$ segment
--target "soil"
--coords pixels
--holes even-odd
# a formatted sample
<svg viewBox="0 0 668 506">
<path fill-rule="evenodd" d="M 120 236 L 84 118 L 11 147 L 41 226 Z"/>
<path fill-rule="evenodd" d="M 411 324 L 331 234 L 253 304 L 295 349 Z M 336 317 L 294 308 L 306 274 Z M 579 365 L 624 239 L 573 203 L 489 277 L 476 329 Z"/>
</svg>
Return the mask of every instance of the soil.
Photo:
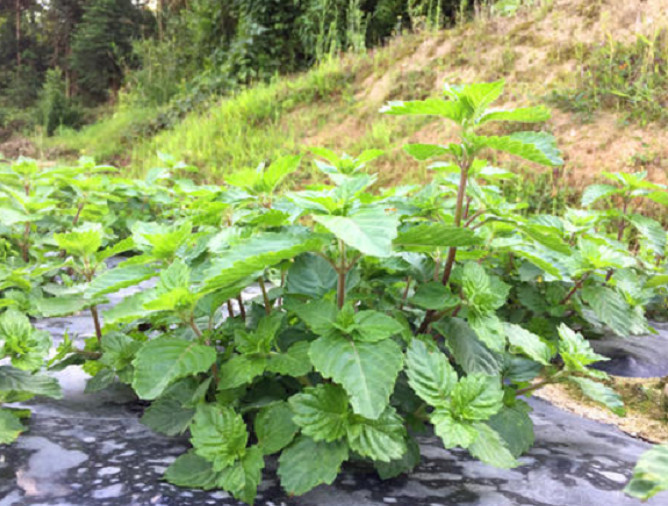
<svg viewBox="0 0 668 506">
<path fill-rule="evenodd" d="M 631 378 L 611 376 L 609 386 L 619 393 L 623 398 L 627 413 L 625 417 L 618 416 L 601 406 L 587 399 L 578 391 L 576 387 L 569 384 L 559 384 L 549 385 L 537 391 L 535 396 L 543 399 L 562 409 L 589 419 L 617 426 L 622 431 L 632 436 L 654 443 L 668 443 L 668 378 Z"/>
</svg>

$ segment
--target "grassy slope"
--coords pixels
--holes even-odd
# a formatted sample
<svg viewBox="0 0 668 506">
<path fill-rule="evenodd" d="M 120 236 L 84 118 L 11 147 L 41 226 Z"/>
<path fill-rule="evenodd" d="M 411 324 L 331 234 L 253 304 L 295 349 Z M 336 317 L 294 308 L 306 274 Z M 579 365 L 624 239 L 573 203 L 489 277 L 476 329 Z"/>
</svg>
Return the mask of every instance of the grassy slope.
<svg viewBox="0 0 668 506">
<path fill-rule="evenodd" d="M 47 140 L 46 147 L 106 157 L 128 166 L 135 174 L 158 163 L 155 153 L 160 150 L 198 166 L 204 179 L 221 180 L 226 173 L 270 159 L 281 153 L 300 152 L 315 144 L 353 153 L 371 147 L 386 149 L 389 154 L 376 162 L 384 182 L 423 179 L 425 168 L 408 159 L 399 147 L 407 142 L 442 142 L 453 134 L 448 125 L 435 119 L 383 117 L 376 111 L 387 100 L 437 96 L 443 81 L 466 82 L 504 78 L 508 83 L 505 104 L 538 104 L 553 90 L 575 86 L 583 56 L 613 36 L 615 40 L 633 42 L 638 34 L 650 36 L 667 24 L 662 0 L 631 2 L 621 0 L 537 0 L 510 19 L 484 15 L 467 24 L 450 30 L 415 34 L 397 38 L 386 47 L 361 55 L 349 55 L 300 75 L 284 78 L 270 84 L 256 86 L 190 116 L 174 128 L 149 139 L 127 137 L 128 111 L 120 111 L 113 118 L 73 135 Z M 578 187 L 602 170 L 648 170 L 653 180 L 666 181 L 668 170 L 668 132 L 662 129 L 623 123 L 624 111 L 598 113 L 590 123 L 584 123 L 573 114 L 557 111 L 546 127 L 557 135 L 567 163 L 563 172 L 554 175 L 562 187 Z M 535 168 L 516 166 L 529 173 Z"/>
</svg>

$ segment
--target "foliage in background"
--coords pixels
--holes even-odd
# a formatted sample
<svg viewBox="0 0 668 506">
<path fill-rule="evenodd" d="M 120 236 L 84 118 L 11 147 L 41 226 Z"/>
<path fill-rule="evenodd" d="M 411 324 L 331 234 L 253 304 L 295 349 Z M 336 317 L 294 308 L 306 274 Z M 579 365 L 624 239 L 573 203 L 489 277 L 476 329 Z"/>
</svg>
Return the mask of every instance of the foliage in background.
<svg viewBox="0 0 668 506">
<path fill-rule="evenodd" d="M 604 44 L 583 54 L 577 83 L 575 88 L 553 92 L 549 99 L 560 108 L 581 114 L 584 120 L 590 120 L 597 111 L 603 109 L 610 109 L 622 112 L 627 119 L 639 122 L 644 125 L 650 122 L 666 123 L 668 106 L 668 36 L 666 30 L 659 30 L 650 38 L 639 35 L 635 44 L 627 45 L 615 40 L 612 33 Z"/>
<path fill-rule="evenodd" d="M 80 124 L 82 115 L 80 110 L 66 94 L 66 85 L 63 79 L 63 75 L 61 70 L 56 68 L 47 70 L 45 82 L 39 98 L 38 107 L 40 123 L 44 126 L 45 131 L 49 136 L 53 134 L 57 128 L 64 126 L 69 127 L 75 127 Z"/>
</svg>

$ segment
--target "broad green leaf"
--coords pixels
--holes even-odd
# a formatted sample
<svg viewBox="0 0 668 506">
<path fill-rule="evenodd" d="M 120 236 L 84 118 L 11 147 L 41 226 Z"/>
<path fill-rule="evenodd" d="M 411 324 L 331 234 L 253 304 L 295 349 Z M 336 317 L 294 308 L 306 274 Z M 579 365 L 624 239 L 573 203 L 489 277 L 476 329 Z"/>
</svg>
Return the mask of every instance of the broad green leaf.
<svg viewBox="0 0 668 506">
<path fill-rule="evenodd" d="M 301 156 L 295 155 L 281 157 L 274 161 L 269 167 L 265 169 L 263 176 L 263 190 L 269 192 L 274 191 L 287 176 L 297 170 L 301 161 Z"/>
<path fill-rule="evenodd" d="M 407 450 L 406 441 L 406 431 L 403 420 L 392 407 L 388 407 L 377 420 L 369 420 L 362 417 L 355 417 L 347 427 L 347 439 L 350 449 L 362 456 L 367 457 L 375 461 L 389 462 L 393 460 L 401 459 Z"/>
<path fill-rule="evenodd" d="M 170 436 L 175 436 L 184 433 L 190 424 L 195 414 L 195 409 L 192 405 L 193 400 L 200 385 L 195 379 L 187 378 L 170 386 L 163 395 L 154 401 L 145 411 L 141 419 L 142 423 L 157 432 Z"/>
<path fill-rule="evenodd" d="M 489 148 L 505 152 L 536 163 L 547 166 L 558 166 L 563 165 L 563 161 L 557 148 L 555 139 L 552 135 L 544 132 L 519 132 L 506 136 L 490 136 L 488 137 L 480 136 L 473 138 L 473 145 L 477 151 L 483 148 Z"/>
<path fill-rule="evenodd" d="M 297 257 L 288 270 L 285 289 L 286 293 L 304 295 L 316 299 L 322 298 L 326 294 L 336 289 L 338 275 L 330 263 L 322 257 L 311 254 L 304 254 Z"/>
<path fill-rule="evenodd" d="M 397 235 L 398 217 L 393 214 L 389 214 L 383 207 L 363 207 L 346 216 L 314 215 L 313 219 L 322 225 L 347 245 L 356 249 L 365 255 L 380 257 L 389 257 L 392 252 L 392 241 Z"/>
<path fill-rule="evenodd" d="M 406 372 L 409 384 L 416 394 L 431 406 L 446 406 L 448 398 L 458 379 L 456 373 L 445 355 L 439 349 L 429 349 L 420 339 L 413 339 L 406 352 Z"/>
<path fill-rule="evenodd" d="M 450 318 L 450 319 L 437 322 L 432 326 L 445 337 L 447 346 L 454 357 L 457 363 L 467 374 L 478 373 L 492 375 L 499 374 L 503 367 L 503 363 L 502 356 L 488 349 L 477 337 L 464 320 L 457 318 Z"/>
<path fill-rule="evenodd" d="M 348 457 L 348 449 L 346 444 L 342 442 L 317 442 L 306 436 L 300 436 L 293 444 L 283 450 L 279 459 L 278 473 L 282 487 L 291 495 L 301 495 L 321 484 L 329 484 L 333 483 L 339 472 L 341 465 Z"/>
<path fill-rule="evenodd" d="M 476 334 L 481 342 L 483 342 L 491 351 L 500 352 L 504 351 L 506 344 L 506 336 L 502 322 L 495 313 L 490 313 L 479 315 L 472 312 L 467 319 L 470 327 Z"/>
<path fill-rule="evenodd" d="M 534 437 L 533 422 L 529 415 L 531 408 L 524 402 L 516 400 L 516 404 L 511 407 L 505 406 L 496 414 L 489 419 L 487 423 L 493 430 L 499 434 L 514 457 L 518 457 L 530 449 L 534 442 Z"/>
<path fill-rule="evenodd" d="M 152 278 L 157 274 L 154 268 L 141 265 L 130 265 L 132 266 L 120 267 L 110 269 L 95 277 L 85 290 L 85 297 L 91 298 L 118 291 L 124 288 L 137 285 L 143 281 Z"/>
<path fill-rule="evenodd" d="M 583 193 L 581 202 L 582 206 L 587 207 L 591 205 L 602 198 L 606 198 L 615 194 L 620 193 L 620 189 L 614 186 L 605 184 L 593 184 L 586 188 Z"/>
<path fill-rule="evenodd" d="M 586 367 L 595 362 L 610 360 L 609 359 L 594 352 L 589 342 L 584 339 L 580 333 L 576 333 L 563 323 L 558 327 L 559 339 L 559 352 L 565 365 L 567 370 L 573 372 L 588 372 Z"/>
<path fill-rule="evenodd" d="M 299 341 L 288 348 L 286 351 L 270 356 L 267 362 L 266 369 L 268 371 L 287 376 L 298 377 L 304 376 L 312 371 L 312 365 L 308 354 L 310 346 L 309 341 Z"/>
<path fill-rule="evenodd" d="M 450 289 L 439 282 L 432 281 L 427 283 L 421 283 L 416 290 L 414 295 L 409 300 L 410 303 L 424 309 L 434 310 L 439 311 L 456 307 L 461 302 L 459 298 L 452 293 Z"/>
<path fill-rule="evenodd" d="M 653 192 L 650 192 L 646 197 L 657 203 L 661 204 L 665 206 L 668 206 L 668 191 L 657 191 Z"/>
<path fill-rule="evenodd" d="M 67 296 L 63 296 L 48 298 L 41 298 L 37 300 L 37 309 L 42 316 L 46 318 L 72 315 L 82 310 L 86 307 L 90 305 L 90 301 L 78 295 L 71 295 Z"/>
<path fill-rule="evenodd" d="M 168 482 L 180 487 L 193 488 L 198 488 L 206 490 L 210 490 L 217 487 L 216 481 L 218 477 L 217 473 L 213 471 L 212 463 L 191 451 L 178 457 L 165 472 L 165 478 Z"/>
<path fill-rule="evenodd" d="M 531 359 L 544 365 L 549 365 L 552 357 L 552 351 L 549 345 L 543 341 L 540 337 L 532 333 L 518 325 L 506 323 L 504 325 L 507 338 L 512 349 L 518 350 Z"/>
<path fill-rule="evenodd" d="M 468 421 L 460 420 L 456 420 L 448 410 L 440 408 L 431 413 L 430 420 L 434 427 L 435 434 L 442 439 L 445 448 L 453 448 L 457 447 L 468 448 L 473 442 L 477 436 L 477 432 L 472 423 Z"/>
<path fill-rule="evenodd" d="M 660 492 L 668 490 L 668 444 L 664 444 L 655 446 L 641 456 L 634 470 L 632 479 L 623 491 L 629 495 L 643 500 L 647 500 Z"/>
<path fill-rule="evenodd" d="M 598 318 L 618 335 L 622 337 L 625 337 L 632 333 L 634 315 L 632 309 L 628 304 L 622 295 L 613 289 L 605 286 L 587 286 L 580 291 L 582 300 L 589 304 Z"/>
<path fill-rule="evenodd" d="M 306 388 L 302 393 L 294 395 L 289 399 L 290 408 L 292 409 L 294 422 L 300 426 L 303 434 L 310 436 L 313 440 L 330 442 L 335 441 L 345 436 L 351 413 L 349 408 L 347 395 L 341 387 L 331 384 L 323 384 L 316 387 Z"/>
<path fill-rule="evenodd" d="M 321 299 L 307 304 L 298 303 L 289 305 L 288 309 L 296 313 L 299 318 L 317 335 L 328 335 L 332 330 L 338 314 L 338 310 L 335 303 L 325 299 Z"/>
<path fill-rule="evenodd" d="M 475 115 L 478 116 L 500 97 L 503 92 L 505 85 L 504 79 L 492 82 L 469 83 L 460 85 L 454 85 L 446 84 L 443 93 L 453 99 L 458 99 L 462 102 L 468 105 Z"/>
<path fill-rule="evenodd" d="M 324 377 L 332 379 L 343 386 L 349 395 L 355 413 L 370 419 L 377 419 L 388 405 L 390 395 L 393 391 L 396 378 L 403 365 L 403 359 L 400 347 L 394 341 L 389 339 L 375 343 L 361 342 L 354 342 L 343 337 L 333 335 L 320 337 L 311 344 L 309 355 L 314 366 Z"/>
<path fill-rule="evenodd" d="M 243 355 L 235 355 L 223 363 L 219 370 L 219 380 L 218 387 L 220 390 L 236 388 L 252 382 L 258 376 L 264 373 L 267 361 L 262 357 L 254 357 Z"/>
<path fill-rule="evenodd" d="M 258 441 L 258 445 L 265 455 L 277 453 L 291 443 L 299 429 L 293 420 L 293 414 L 287 402 L 277 402 L 261 409 L 255 419 L 254 426 Z"/>
<path fill-rule="evenodd" d="M 62 392 L 57 379 L 46 375 L 34 374 L 8 366 L 0 366 L 0 392 L 24 392 L 36 395 L 58 399 L 62 398 Z"/>
<path fill-rule="evenodd" d="M 169 384 L 180 378 L 204 372 L 210 369 L 216 359 L 216 352 L 212 347 L 169 337 L 162 337 L 147 342 L 139 351 L 133 362 L 135 369 L 132 385 L 140 398 L 150 400 L 157 398 L 166 388 Z"/>
<path fill-rule="evenodd" d="M 651 218 L 639 214 L 635 214 L 628 217 L 629 221 L 638 231 L 641 235 L 640 239 L 642 243 L 646 244 L 650 251 L 657 256 L 662 257 L 666 254 L 667 232 L 659 222 Z"/>
<path fill-rule="evenodd" d="M 612 389 L 603 384 L 587 378 L 577 377 L 569 377 L 569 381 L 573 382 L 579 387 L 583 394 L 594 401 L 604 405 L 619 416 L 625 416 L 625 410 L 622 398 Z"/>
<path fill-rule="evenodd" d="M 654 276 L 647 281 L 645 285 L 646 288 L 654 288 L 664 286 L 668 286 L 668 274 L 664 274 L 662 275 L 658 275 Z"/>
<path fill-rule="evenodd" d="M 378 311 L 372 310 L 365 310 L 355 313 L 354 318 L 356 333 L 355 340 L 371 343 L 381 341 L 400 333 L 403 329 L 402 325 L 395 319 Z"/>
<path fill-rule="evenodd" d="M 191 438 L 195 453 L 213 463 L 213 471 L 220 471 L 230 466 L 244 454 L 248 438 L 246 426 L 241 416 L 235 412 L 232 408 L 213 404 L 203 405 L 198 406 L 192 425 L 190 426 Z"/>
<path fill-rule="evenodd" d="M 103 233 L 101 225 L 97 224 L 90 224 L 78 228 L 71 232 L 59 234 L 54 234 L 54 239 L 60 248 L 77 257 L 90 257 L 100 248 L 103 237 Z"/>
<path fill-rule="evenodd" d="M 10 309 L 0 316 L 0 356 L 9 357 L 13 366 L 19 369 L 27 371 L 34 371 L 40 369 L 44 363 L 46 357 L 49 353 L 52 343 L 49 333 L 45 331 L 36 330 L 31 324 L 28 317 L 14 309 Z"/>
<path fill-rule="evenodd" d="M 321 238 L 310 235 L 297 235 L 286 233 L 265 232 L 254 235 L 228 252 L 218 255 L 216 259 L 205 272 L 205 291 L 224 290 L 230 290 L 230 297 L 238 293 L 243 288 L 238 286 L 239 282 L 265 269 L 305 252 L 318 250 L 321 245 Z"/>
<path fill-rule="evenodd" d="M 125 369 L 130 368 L 138 350 L 142 347 L 143 343 L 132 338 L 120 332 L 109 332 L 104 335 L 102 343 L 103 356 L 100 360 L 101 363 L 118 372 L 123 372 Z"/>
<path fill-rule="evenodd" d="M 423 101 L 394 101 L 390 102 L 380 109 L 381 113 L 393 115 L 431 115 L 440 116 L 454 121 L 460 124 L 465 118 L 468 112 L 461 102 L 455 101 L 450 101 L 434 98 L 430 98 Z"/>
<path fill-rule="evenodd" d="M 429 253 L 434 252 L 440 248 L 472 246 L 480 243 L 480 239 L 469 229 L 438 223 L 425 223 L 401 230 L 393 243 L 395 247 L 408 251 Z"/>
<path fill-rule="evenodd" d="M 17 416 L 9 410 L 0 408 L 0 444 L 6 445 L 11 443 L 18 438 L 18 437 L 26 428 L 21 423 Z"/>
<path fill-rule="evenodd" d="M 389 461 L 391 462 L 374 461 L 374 466 L 376 469 L 380 478 L 384 480 L 396 477 L 402 474 L 411 472 L 416 467 L 420 460 L 420 448 L 415 439 L 409 436 L 407 442 L 407 450 L 404 454 L 401 459 Z"/>
<path fill-rule="evenodd" d="M 544 106 L 537 106 L 535 107 L 526 107 L 509 110 L 493 109 L 488 110 L 478 119 L 478 124 L 482 124 L 494 121 L 507 121 L 531 123 L 536 122 L 543 122 L 548 120 L 551 116 L 550 110 Z"/>
<path fill-rule="evenodd" d="M 446 155 L 451 153 L 450 149 L 446 146 L 443 146 L 431 144 L 409 144 L 404 146 L 404 151 L 418 161 L 423 161 L 434 157 Z"/>
<path fill-rule="evenodd" d="M 519 464 L 500 435 L 496 431 L 486 424 L 482 423 L 476 423 L 475 428 L 477 431 L 477 436 L 468 449 L 471 454 L 483 462 L 499 468 L 507 469 L 519 466 Z"/>
<path fill-rule="evenodd" d="M 133 231 L 135 238 L 135 242 L 139 245 L 148 243 L 151 247 L 150 254 L 159 259 L 167 260 L 173 258 L 178 250 L 185 244 L 192 235 L 192 225 L 186 222 L 179 225 L 175 225 L 171 227 L 149 224 L 153 226 L 143 228 L 139 226 Z"/>
<path fill-rule="evenodd" d="M 262 452 L 256 445 L 249 448 L 239 460 L 231 466 L 222 470 L 218 481 L 219 485 L 225 490 L 231 493 L 237 499 L 249 504 L 253 504 L 257 494 L 257 490 L 262 478 L 262 470 L 265 464 Z"/>
<path fill-rule="evenodd" d="M 284 319 L 285 314 L 278 312 L 274 312 L 261 318 L 255 330 L 251 331 L 241 330 L 235 333 L 235 344 L 238 351 L 244 354 L 259 354 L 263 355 L 268 354 L 270 350 Z"/>
<path fill-rule="evenodd" d="M 452 413 L 459 419 L 472 421 L 485 420 L 489 419 L 494 414 L 498 413 L 503 406 L 503 390 L 498 376 L 489 376 L 478 374 L 472 374 L 460 379 L 454 387 L 452 392 L 451 407 Z"/>
<path fill-rule="evenodd" d="M 481 315 L 495 310 L 504 305 L 507 299 L 510 287 L 501 281 L 497 277 L 488 275 L 483 266 L 475 262 L 467 262 L 464 267 L 462 273 L 462 291 L 466 298 L 470 307 L 477 313 Z"/>
<path fill-rule="evenodd" d="M 116 374 L 113 370 L 108 368 L 104 368 L 87 381 L 84 392 L 88 394 L 98 392 L 104 390 L 112 384 L 116 378 Z"/>
<path fill-rule="evenodd" d="M 141 422 L 152 430 L 168 436 L 176 436 L 185 432 L 193 419 L 196 410 L 189 408 L 184 408 L 182 404 L 177 399 L 170 397 L 161 397 L 154 401 L 144 412 Z"/>
</svg>

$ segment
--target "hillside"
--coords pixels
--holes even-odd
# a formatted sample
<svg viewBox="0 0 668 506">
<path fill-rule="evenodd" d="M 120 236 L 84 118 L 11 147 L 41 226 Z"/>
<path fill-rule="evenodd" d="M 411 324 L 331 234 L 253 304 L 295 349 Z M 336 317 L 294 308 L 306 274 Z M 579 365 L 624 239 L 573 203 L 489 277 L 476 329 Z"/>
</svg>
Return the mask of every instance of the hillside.
<svg viewBox="0 0 668 506">
<path fill-rule="evenodd" d="M 407 119 L 382 116 L 377 110 L 385 101 L 438 96 L 443 82 L 466 82 L 502 79 L 507 80 L 506 104 L 548 103 L 555 111 L 547 127 L 557 136 L 567 164 L 557 176 L 564 187 L 578 187 L 601 171 L 647 170 L 652 180 L 664 183 L 668 176 L 668 140 L 662 100 L 668 97 L 668 36 L 668 14 L 663 0 L 632 2 L 620 0 L 536 0 L 525 4 L 510 16 L 484 11 L 469 22 L 449 30 L 424 31 L 395 38 L 387 46 L 365 54 L 349 55 L 322 65 L 308 72 L 254 87 L 216 103 L 152 137 L 141 134 L 143 117 L 156 118 L 156 111 L 130 111 L 120 108 L 112 117 L 79 131 L 29 143 L 21 139 L 0 147 L 8 156 L 24 153 L 49 158 L 89 155 L 124 166 L 135 173 L 159 163 L 156 152 L 166 153 L 199 167 L 204 178 L 220 180 L 225 173 L 266 160 L 285 152 L 300 152 L 315 145 L 353 153 L 369 147 L 386 149 L 389 153 L 377 162 L 385 180 L 418 180 L 426 170 L 405 156 L 400 148 L 405 142 L 446 141 L 451 133 L 447 124 L 434 118 Z M 533 168 L 517 167 L 530 173 Z"/>
</svg>

